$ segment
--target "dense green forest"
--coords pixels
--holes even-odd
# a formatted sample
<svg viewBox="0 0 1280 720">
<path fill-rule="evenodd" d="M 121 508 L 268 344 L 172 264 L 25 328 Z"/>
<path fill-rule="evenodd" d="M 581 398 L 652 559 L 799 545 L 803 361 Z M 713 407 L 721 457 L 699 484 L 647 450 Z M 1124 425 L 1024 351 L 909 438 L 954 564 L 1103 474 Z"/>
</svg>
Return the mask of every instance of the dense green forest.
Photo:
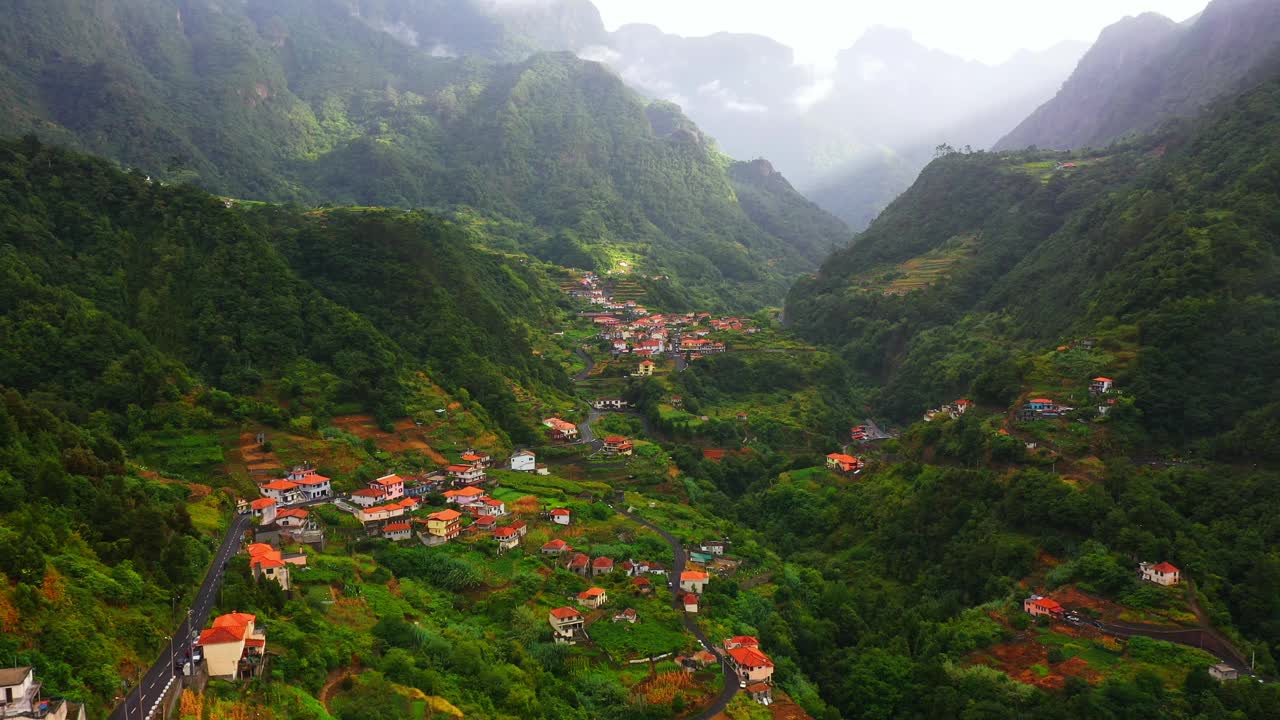
<svg viewBox="0 0 1280 720">
<path fill-rule="evenodd" d="M 1132 392 L 1147 428 L 1159 437 L 1178 442 L 1239 428 L 1241 433 L 1267 432 L 1280 391 L 1273 368 L 1280 366 L 1280 309 L 1276 305 L 1280 152 L 1274 108 L 1280 100 L 1280 79 L 1274 75 L 1200 120 L 1175 123 L 1160 133 L 1102 153 L 1072 155 L 1032 152 L 1005 154 L 944 152 L 909 190 L 848 248 L 833 255 L 815 277 L 799 281 L 790 296 L 787 315 L 803 335 L 838 347 L 868 385 L 881 384 L 877 405 L 898 418 L 910 417 L 954 395 L 972 393 L 985 401 L 1010 403 L 1029 370 L 1028 355 L 1079 338 L 1096 338 L 1121 355 L 1133 354 L 1119 378 Z M 1084 373 L 1109 369 L 1085 366 Z"/>
<path fill-rule="evenodd" d="M 731 162 L 673 104 L 645 102 L 605 67 L 561 52 L 498 65 L 478 58 L 441 58 L 362 21 L 338 1 L 257 0 L 235 7 L 207 0 L 181 0 L 177 13 L 163 0 L 115 0 L 90 13 L 76 0 L 54 0 L 11 7 L 0 35 L 0 119 L 14 133 L 29 132 L 118 160 L 168 182 L 193 182 L 216 194 L 261 200 L 446 209 L 474 208 L 495 222 L 509 224 L 518 249 L 559 261 L 567 255 L 545 239 L 552 237 L 587 269 L 632 271 L 669 278 L 675 294 L 710 306 L 742 308 L 780 300 L 791 278 L 814 267 L 827 251 L 846 240 L 844 224 L 804 200 L 785 182 L 737 184 L 731 176 Z"/>
</svg>

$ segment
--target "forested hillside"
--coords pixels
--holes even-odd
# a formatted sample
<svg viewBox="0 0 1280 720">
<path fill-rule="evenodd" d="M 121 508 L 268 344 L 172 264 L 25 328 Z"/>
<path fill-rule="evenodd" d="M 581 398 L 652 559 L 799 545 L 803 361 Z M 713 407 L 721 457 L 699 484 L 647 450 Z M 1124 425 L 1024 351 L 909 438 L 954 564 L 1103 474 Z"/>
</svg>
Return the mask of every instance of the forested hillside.
<svg viewBox="0 0 1280 720">
<path fill-rule="evenodd" d="M 472 207 L 499 222 L 516 225 L 520 249 L 539 252 L 554 235 L 596 270 L 627 270 L 672 278 L 675 294 L 728 307 L 778 301 L 792 276 L 812 268 L 842 227 L 812 205 L 794 203 L 784 188 L 779 202 L 753 202 L 749 212 L 740 203 L 727 170 L 731 162 L 673 105 L 645 103 L 604 67 L 566 54 L 539 55 L 505 66 L 474 58 L 442 57 L 385 25 L 405 22 L 409 8 L 383 7 L 373 21 L 334 0 L 256 0 L 236 6 L 208 0 L 165 0 L 112 0 L 90 8 L 76 0 L 18 3 L 0 33 L 0 118 L 12 133 L 29 132 L 107 156 L 168 182 L 193 182 L 214 193 L 260 200 L 439 208 Z"/>
<path fill-rule="evenodd" d="M 1033 113 L 994 146 L 998 150 L 1017 150 L 1031 146 L 1056 149 L 1102 147 L 1127 135 L 1149 131 L 1168 118 L 1195 115 L 1221 94 L 1232 92 L 1241 79 L 1280 49 L 1280 6 L 1271 0 L 1214 0 L 1200 15 L 1181 25 L 1154 12 L 1127 18 L 1105 29 L 1056 96 Z"/>
<path fill-rule="evenodd" d="M 1221 433 L 1237 425 L 1246 436 L 1262 419 L 1247 413 L 1273 407 L 1280 395 L 1274 372 L 1280 335 L 1276 239 L 1280 154 L 1274 109 L 1280 101 L 1280 73 L 1219 107 L 1205 120 L 1177 125 L 1103 155 L 946 153 L 849 248 L 833 255 L 816 277 L 798 282 L 788 302 L 788 317 L 804 335 L 839 346 L 869 384 L 884 382 L 877 403 L 898 418 L 914 416 L 944 395 L 972 392 L 987 402 L 1013 401 L 1027 368 L 1017 351 L 1038 351 L 1080 338 L 1096 337 L 1133 356 L 1123 379 L 1133 392 L 1145 426 L 1162 438 L 1178 440 Z"/>
</svg>

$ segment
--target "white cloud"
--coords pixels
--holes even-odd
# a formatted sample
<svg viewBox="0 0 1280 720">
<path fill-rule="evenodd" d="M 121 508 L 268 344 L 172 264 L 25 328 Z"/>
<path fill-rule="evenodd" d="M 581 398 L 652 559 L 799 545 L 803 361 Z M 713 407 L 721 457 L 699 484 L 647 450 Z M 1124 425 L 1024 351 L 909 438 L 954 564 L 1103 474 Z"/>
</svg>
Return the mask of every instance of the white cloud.
<svg viewBox="0 0 1280 720">
<path fill-rule="evenodd" d="M 591 45 L 583 48 L 577 52 L 578 57 L 584 60 L 602 63 L 613 66 L 619 64 L 622 59 L 622 54 L 611 48 L 601 45 Z"/>
<path fill-rule="evenodd" d="M 437 43 L 430 49 L 429 53 L 432 57 L 443 58 L 450 58 L 457 57 L 457 53 L 451 48 L 449 46 L 442 43 Z"/>
<path fill-rule="evenodd" d="M 830 74 L 817 78 L 810 84 L 799 89 L 792 97 L 790 101 L 793 107 L 802 112 L 808 111 L 812 107 L 828 97 L 834 89 L 834 81 Z"/>
<path fill-rule="evenodd" d="M 719 104 L 726 110 L 743 113 L 763 113 L 768 112 L 769 108 L 761 104 L 741 99 L 731 90 L 723 87 L 719 80 L 714 80 L 700 86 L 697 90 L 699 96 Z"/>
</svg>

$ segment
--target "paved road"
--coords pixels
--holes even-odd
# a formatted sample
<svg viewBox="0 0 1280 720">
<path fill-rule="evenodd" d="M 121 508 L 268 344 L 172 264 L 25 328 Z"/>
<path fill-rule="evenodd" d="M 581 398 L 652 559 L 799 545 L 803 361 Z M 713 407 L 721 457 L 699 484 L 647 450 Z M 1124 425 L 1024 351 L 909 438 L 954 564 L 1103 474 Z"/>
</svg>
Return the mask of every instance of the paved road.
<svg viewBox="0 0 1280 720">
<path fill-rule="evenodd" d="M 576 347 L 575 352 L 579 357 L 583 359 L 586 365 L 585 369 L 573 376 L 573 382 L 581 382 L 587 380 L 594 366 L 594 359 L 580 347 Z"/>
<path fill-rule="evenodd" d="M 158 659 L 110 716 L 108 720 L 141 720 L 150 717 L 149 713 L 163 694 L 170 681 L 175 679 L 173 659 L 186 657 L 193 630 L 199 630 L 214 607 L 226 563 L 239 551 L 242 538 L 252 521 L 251 515 L 237 515 L 228 529 L 213 559 L 186 617 L 174 632 L 172 646 L 166 645 Z M 322 498 L 288 506 L 293 507 L 306 507 L 331 502 L 334 498 Z"/>
<path fill-rule="evenodd" d="M 696 637 L 707 650 L 717 657 L 720 662 L 724 676 L 724 687 L 714 703 L 693 718 L 693 720 L 709 720 L 725 710 L 739 690 L 739 682 L 720 650 L 711 644 L 692 614 L 683 611 L 682 594 L 678 590 L 679 578 L 686 565 L 687 556 L 682 544 L 671 534 L 637 515 L 618 509 L 620 513 L 632 520 L 658 533 L 671 547 L 674 560 L 671 574 L 669 578 L 673 606 L 682 616 L 686 629 Z"/>
</svg>

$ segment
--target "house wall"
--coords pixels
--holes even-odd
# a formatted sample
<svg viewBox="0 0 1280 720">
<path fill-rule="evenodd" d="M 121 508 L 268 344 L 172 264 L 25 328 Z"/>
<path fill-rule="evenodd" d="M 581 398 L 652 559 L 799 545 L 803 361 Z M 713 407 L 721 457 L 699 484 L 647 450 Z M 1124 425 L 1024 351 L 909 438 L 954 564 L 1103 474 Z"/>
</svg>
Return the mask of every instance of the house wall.
<svg viewBox="0 0 1280 720">
<path fill-rule="evenodd" d="M 244 650 L 244 642 L 211 644 L 204 646 L 204 655 L 207 669 L 210 676 L 226 678 L 233 678 L 237 675 L 238 664 Z"/>
</svg>

